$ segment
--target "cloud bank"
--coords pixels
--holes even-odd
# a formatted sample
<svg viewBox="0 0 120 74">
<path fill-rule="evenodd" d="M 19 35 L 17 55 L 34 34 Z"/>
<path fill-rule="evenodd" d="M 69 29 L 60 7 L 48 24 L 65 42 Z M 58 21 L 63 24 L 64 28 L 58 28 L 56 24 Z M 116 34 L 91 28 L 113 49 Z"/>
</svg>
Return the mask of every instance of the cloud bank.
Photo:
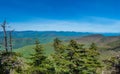
<svg viewBox="0 0 120 74">
<path fill-rule="evenodd" d="M 74 21 L 72 20 L 73 21 L 69 20 L 56 20 L 42 19 L 32 20 L 25 22 L 18 22 L 10 23 L 10 24 L 12 27 L 13 28 L 17 31 L 33 30 L 34 31 L 69 31 L 84 32 L 118 32 L 116 33 L 120 32 L 120 20 L 111 19 L 98 17 L 86 17 L 81 20 Z"/>
</svg>

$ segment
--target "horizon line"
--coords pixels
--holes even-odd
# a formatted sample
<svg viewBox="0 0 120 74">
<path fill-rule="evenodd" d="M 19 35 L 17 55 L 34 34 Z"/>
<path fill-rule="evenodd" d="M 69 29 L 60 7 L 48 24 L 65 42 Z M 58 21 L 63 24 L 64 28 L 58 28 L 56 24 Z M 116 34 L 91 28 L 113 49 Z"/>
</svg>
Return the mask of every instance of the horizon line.
<svg viewBox="0 0 120 74">
<path fill-rule="evenodd" d="M 40 30 L 42 31 L 34 30 L 14 30 L 14 32 L 25 32 L 29 31 L 36 32 L 70 32 L 83 33 L 120 33 L 120 32 L 91 32 L 85 31 L 87 32 L 79 31 L 61 31 L 49 30 Z M 0 31 L 0 32 L 4 32 L 2 31 Z M 8 31 L 9 31 L 9 30 L 8 29 Z"/>
</svg>

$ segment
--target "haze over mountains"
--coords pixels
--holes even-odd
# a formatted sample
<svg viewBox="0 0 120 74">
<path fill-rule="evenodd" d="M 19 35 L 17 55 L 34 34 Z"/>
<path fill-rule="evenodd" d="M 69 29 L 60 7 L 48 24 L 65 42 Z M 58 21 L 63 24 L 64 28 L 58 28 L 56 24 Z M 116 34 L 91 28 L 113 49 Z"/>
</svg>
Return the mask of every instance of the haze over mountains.
<svg viewBox="0 0 120 74">
<path fill-rule="evenodd" d="M 63 31 L 15 31 L 15 33 L 14 31 L 12 35 L 13 39 L 13 48 L 18 48 L 28 45 L 33 45 L 35 40 L 38 39 L 44 44 L 53 42 L 53 39 L 57 38 L 56 37 L 61 39 L 62 40 L 66 42 L 70 40 L 71 39 L 76 39 L 76 41 L 80 42 L 78 43 L 89 44 L 93 42 L 97 44 L 101 47 L 105 48 L 109 48 L 118 46 L 120 42 L 119 43 L 120 39 L 120 33 L 100 33 L 84 32 L 73 32 L 65 31 L 67 32 Z M 3 32 L 0 32 L 0 37 L 1 41 L 0 42 L 3 42 Z M 3 45 L 3 43 L 0 44 Z"/>
</svg>

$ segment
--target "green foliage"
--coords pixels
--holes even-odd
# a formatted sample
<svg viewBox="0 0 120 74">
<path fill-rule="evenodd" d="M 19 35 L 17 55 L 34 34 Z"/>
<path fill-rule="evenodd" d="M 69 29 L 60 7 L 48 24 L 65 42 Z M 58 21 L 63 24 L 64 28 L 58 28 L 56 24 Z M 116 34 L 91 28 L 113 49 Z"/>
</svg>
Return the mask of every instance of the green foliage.
<svg viewBox="0 0 120 74">
<path fill-rule="evenodd" d="M 118 55 L 116 56 L 114 56 L 109 59 L 103 60 L 105 64 L 108 64 L 104 67 L 107 67 L 105 69 L 108 71 L 112 72 L 110 73 L 120 74 L 120 56 Z"/>
<path fill-rule="evenodd" d="M 69 46 L 68 45 L 69 49 L 68 47 L 67 57 L 66 57 L 71 63 L 69 66 L 69 67 L 71 74 L 96 74 L 97 72 L 96 73 L 97 68 L 101 67 L 100 62 L 98 62 L 96 58 L 97 58 L 98 52 L 97 54 L 97 49 L 95 45 L 96 44 L 92 44 L 89 49 L 83 48 L 83 45 L 78 44 L 76 41 L 72 40 L 71 39 Z"/>
<path fill-rule="evenodd" d="M 36 41 L 34 51 L 35 49 L 35 53 L 32 55 L 31 59 L 33 60 L 33 64 L 32 62 L 33 66 L 38 66 L 42 64 L 42 60 L 43 62 L 46 58 L 46 56 L 44 56 L 43 49 L 41 45 L 40 46 L 39 41 Z"/>
<path fill-rule="evenodd" d="M 23 47 L 24 52 L 23 50 L 22 52 L 30 54 L 31 53 L 32 53 L 30 57 L 29 66 L 27 69 L 28 70 L 24 70 L 20 67 L 16 68 L 16 72 L 18 73 L 27 74 L 97 74 L 97 71 L 100 67 L 101 69 L 101 64 L 98 60 L 98 56 L 100 55 L 97 50 L 98 49 L 96 45 L 93 43 L 91 44 L 89 48 L 87 48 L 82 44 L 77 43 L 75 40 L 71 40 L 68 45 L 63 43 L 62 41 L 57 38 L 55 39 L 54 40 L 53 46 L 54 48 L 54 52 L 50 55 L 46 55 L 45 52 L 46 51 L 43 47 L 38 40 L 35 43 L 35 45 L 30 47 L 28 51 L 28 48 L 24 49 Z M 47 50 L 51 50 L 46 44 Z M 34 49 L 32 49 L 33 48 L 34 46 Z M 31 52 L 31 48 L 32 50 Z M 6 55 L 5 53 L 4 55 Z M 7 64 L 8 66 L 8 63 Z"/>
<path fill-rule="evenodd" d="M 66 56 L 65 51 L 65 47 L 62 43 L 62 41 L 57 38 L 55 40 L 54 38 L 54 43 L 53 44 L 55 52 L 52 56 L 54 64 L 55 72 L 55 74 L 67 74 L 69 71 L 67 67 L 67 66 L 69 62 L 65 59 L 65 54 Z"/>
<path fill-rule="evenodd" d="M 22 73 L 22 72 L 24 69 L 23 64 L 24 66 L 24 63 L 20 57 L 20 54 L 19 53 L 11 52 L 1 52 L 0 57 L 0 66 L 1 70 L 0 68 L 0 74 L 7 74 L 12 72 L 13 70 L 17 72 L 18 73 Z"/>
<path fill-rule="evenodd" d="M 49 59 L 47 59 L 47 58 L 44 54 L 42 45 L 38 42 L 40 41 L 36 41 L 35 44 L 35 49 L 34 47 L 35 53 L 31 55 L 31 58 L 32 62 L 30 63 L 31 67 L 30 70 L 32 70 L 28 72 L 31 74 L 47 74 L 53 70 L 55 69 L 52 67 L 51 61 L 50 63 Z"/>
<path fill-rule="evenodd" d="M 20 54 L 24 57 L 22 58 L 28 58 L 32 55 L 31 54 L 35 53 L 34 47 L 36 46 L 34 45 L 28 45 L 30 46 L 26 46 L 18 49 L 14 49 L 15 53 L 16 52 L 22 53 Z M 54 53 L 54 47 L 53 49 L 52 44 L 42 44 L 42 47 L 44 47 L 43 54 L 44 52 L 45 56 L 49 56 L 50 54 Z M 26 59 L 26 61 L 30 61 L 30 59 Z"/>
<path fill-rule="evenodd" d="M 34 53 L 31 56 L 31 58 L 32 62 L 31 62 L 29 70 L 28 71 L 27 70 L 28 74 L 33 74 L 31 73 L 37 74 L 41 73 L 42 74 L 51 74 L 49 73 L 54 74 L 96 74 L 99 67 L 100 69 L 101 67 L 101 65 L 99 61 L 98 60 L 99 53 L 98 53 L 97 49 L 98 49 L 94 43 L 91 44 L 89 48 L 85 48 L 83 44 L 78 44 L 76 41 L 72 40 L 70 41 L 68 45 L 63 43 L 62 41 L 57 38 L 55 39 L 54 40 L 53 46 L 54 48 L 54 53 L 51 54 L 53 55 L 48 55 L 46 56 L 44 52 L 47 51 L 45 50 L 44 50 L 43 46 L 38 42 L 40 41 L 36 41 L 36 43 L 34 47 L 34 48 L 31 53 Z M 46 49 L 48 50 L 52 50 L 49 48 L 48 48 Z M 49 46 L 47 45 L 46 45 L 45 48 Z M 26 51 L 25 53 L 27 53 Z"/>
<path fill-rule="evenodd" d="M 82 64 L 83 63 L 85 62 L 81 61 L 82 58 L 80 53 L 82 52 L 81 50 L 83 46 L 84 45 L 81 45 L 77 44 L 77 42 L 73 40 L 72 39 L 69 43 L 67 50 L 67 54 L 66 59 L 72 63 L 69 64 L 70 74 L 77 74 L 81 73 L 82 68 L 81 70 Z M 83 54 L 84 53 L 82 53 L 82 54 Z"/>
</svg>

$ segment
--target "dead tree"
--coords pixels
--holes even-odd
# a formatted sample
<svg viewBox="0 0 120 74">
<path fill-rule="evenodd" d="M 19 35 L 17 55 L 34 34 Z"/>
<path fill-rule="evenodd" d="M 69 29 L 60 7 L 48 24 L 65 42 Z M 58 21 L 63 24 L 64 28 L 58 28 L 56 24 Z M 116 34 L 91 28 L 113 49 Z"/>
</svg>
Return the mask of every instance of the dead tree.
<svg viewBox="0 0 120 74">
<path fill-rule="evenodd" d="M 12 53 L 12 34 L 13 30 L 12 30 L 10 31 L 9 32 L 9 44 L 10 50 Z"/>
<path fill-rule="evenodd" d="M 1 25 L 3 29 L 4 35 L 4 44 L 6 52 L 8 52 L 8 47 L 7 38 L 6 25 L 6 21 L 5 19 L 2 25 Z"/>
</svg>

